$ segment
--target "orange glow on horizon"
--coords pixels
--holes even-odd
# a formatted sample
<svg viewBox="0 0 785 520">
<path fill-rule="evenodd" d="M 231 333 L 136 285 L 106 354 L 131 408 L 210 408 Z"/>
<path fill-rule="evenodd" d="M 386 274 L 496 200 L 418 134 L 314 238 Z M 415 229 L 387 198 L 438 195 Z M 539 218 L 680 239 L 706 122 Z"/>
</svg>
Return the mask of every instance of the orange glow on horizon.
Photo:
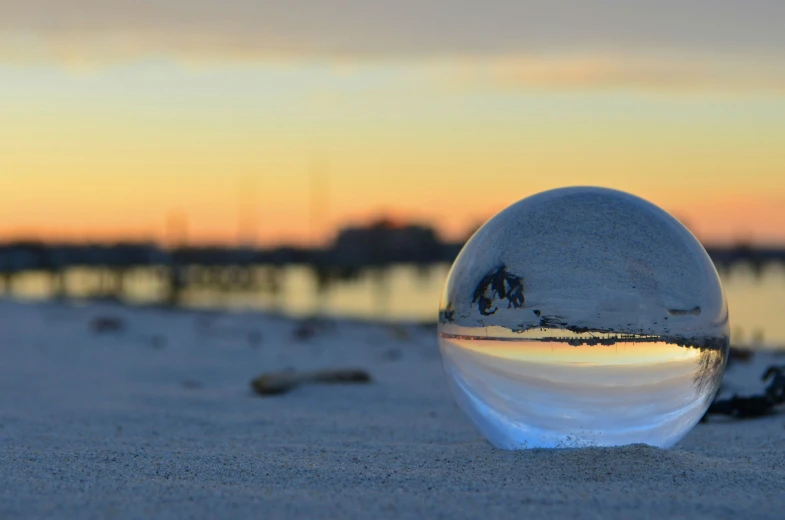
<svg viewBox="0 0 785 520">
<path fill-rule="evenodd" d="M 540 191 L 568 185 L 596 185 L 625 190 L 652 201 L 682 219 L 705 243 L 785 243 L 785 156 L 780 137 L 785 134 L 785 96 L 767 91 L 696 94 L 695 87 L 686 93 L 653 89 L 640 92 L 613 86 L 612 78 L 559 90 L 536 85 L 495 85 L 458 79 L 452 70 L 428 69 L 417 63 L 357 64 L 346 69 L 293 62 L 288 66 L 251 63 L 244 67 L 186 68 L 173 63 L 142 62 L 78 72 L 42 65 L 0 67 L 0 240 L 35 238 L 51 241 L 167 240 L 167 222 L 173 213 L 183 215 L 189 243 L 309 244 L 327 242 L 342 225 L 366 223 L 385 215 L 397 222 L 431 223 L 445 238 L 460 239 L 507 205 Z M 313 185 L 315 163 L 324 185 Z"/>
<path fill-rule="evenodd" d="M 512 361 L 525 361 L 529 363 L 603 365 L 647 365 L 653 363 L 664 363 L 698 359 L 701 355 L 701 350 L 693 348 L 686 348 L 663 342 L 644 343 L 640 342 L 620 342 L 616 345 L 599 345 L 575 347 L 566 343 L 530 341 L 521 342 L 484 340 L 465 341 L 442 339 L 456 348 L 469 350 L 484 355 Z"/>
<path fill-rule="evenodd" d="M 391 204 L 379 204 L 380 208 L 362 208 L 362 200 L 349 199 L 342 205 L 346 210 L 333 208 L 325 219 L 314 226 L 307 201 L 298 194 L 289 195 L 289 203 L 286 193 L 260 194 L 258 204 L 244 207 L 236 192 L 217 183 L 213 189 L 176 188 L 151 193 L 142 187 L 129 187 L 127 183 L 117 182 L 115 189 L 112 183 L 78 195 L 56 182 L 46 190 L 23 191 L 26 187 L 3 183 L 3 191 L 16 204 L 6 202 L 0 210 L 0 241 L 32 239 L 54 242 L 167 241 L 169 216 L 177 214 L 186 222 L 188 244 L 233 244 L 244 241 L 262 245 L 323 243 L 330 240 L 340 227 L 373 224 L 385 219 L 398 226 L 412 223 L 434 226 L 442 238 L 452 240 L 466 239 L 483 222 L 508 205 L 534 192 L 472 204 L 471 194 L 453 193 L 453 200 L 440 205 L 432 204 L 426 211 L 398 208 Z M 660 205 L 680 219 L 705 244 L 729 244 L 740 243 L 775 244 L 785 242 L 785 204 L 776 196 L 727 196 L 687 203 L 670 202 L 667 197 L 650 197 L 651 201 Z"/>
</svg>

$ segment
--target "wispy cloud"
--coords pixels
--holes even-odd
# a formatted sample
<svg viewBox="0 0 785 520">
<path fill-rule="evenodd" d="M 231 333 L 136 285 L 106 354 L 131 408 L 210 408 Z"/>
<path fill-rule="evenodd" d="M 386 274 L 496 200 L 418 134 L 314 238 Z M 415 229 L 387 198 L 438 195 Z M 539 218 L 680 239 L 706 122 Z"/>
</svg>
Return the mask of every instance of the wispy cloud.
<svg viewBox="0 0 785 520">
<path fill-rule="evenodd" d="M 122 52 L 199 53 L 239 52 L 258 56 L 287 54 L 308 57 L 331 56 L 405 56 L 431 54 L 448 55 L 468 53 L 641 49 L 701 50 L 715 52 L 785 52 L 785 33 L 782 29 L 785 5 L 781 0 L 637 0 L 574 0 L 566 4 L 544 0 L 485 0 L 433 0 L 425 3 L 419 0 L 289 0 L 285 2 L 265 0 L 35 0 L 0 0 L 0 34 L 12 39 L 26 38 L 41 42 L 43 47 L 54 48 L 61 43 L 72 50 L 97 56 L 116 51 Z"/>
<path fill-rule="evenodd" d="M 785 73 L 785 3 L 780 0 L 574 0 L 566 4 L 549 0 L 485 0 L 400 0 L 394 1 L 366 0 L 155 0 L 0 0 L 0 62 L 83 63 L 95 65 L 163 56 L 180 61 L 217 63 L 310 60 L 341 61 L 424 61 L 450 64 L 452 73 L 500 87 L 519 88 L 532 87 L 716 88 L 782 90 Z"/>
<path fill-rule="evenodd" d="M 754 91 L 785 94 L 785 58 L 773 55 L 752 59 L 738 55 L 727 55 L 720 57 L 710 54 L 704 54 L 598 53 L 591 54 L 524 55 L 493 57 L 480 60 L 463 60 L 454 64 L 453 78 L 457 84 L 474 88 L 479 87 L 516 90 L 531 89 L 606 89 L 646 90 L 666 92 L 710 91 L 729 92 Z"/>
</svg>

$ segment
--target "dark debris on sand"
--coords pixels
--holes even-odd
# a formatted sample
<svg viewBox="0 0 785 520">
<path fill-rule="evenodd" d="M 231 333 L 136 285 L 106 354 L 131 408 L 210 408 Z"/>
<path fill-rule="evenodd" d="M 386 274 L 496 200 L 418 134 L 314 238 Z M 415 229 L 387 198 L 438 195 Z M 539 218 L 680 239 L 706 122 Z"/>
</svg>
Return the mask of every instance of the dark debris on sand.
<svg viewBox="0 0 785 520">
<path fill-rule="evenodd" d="M 288 371 L 263 374 L 251 381 L 251 387 L 255 393 L 263 396 L 278 395 L 286 393 L 304 384 L 366 384 L 372 381 L 370 374 L 362 369 L 328 369 L 311 372 L 304 372 Z"/>
<path fill-rule="evenodd" d="M 711 415 L 723 415 L 741 419 L 755 418 L 771 414 L 775 412 L 776 407 L 785 403 L 785 365 L 773 365 L 768 367 L 761 377 L 761 381 L 766 385 L 761 394 L 746 396 L 733 395 L 732 397 L 720 399 L 715 398 L 703 418 L 704 422 Z M 753 350 L 731 347 L 729 354 L 729 365 L 737 361 L 744 362 L 750 361 L 754 355 Z"/>
<path fill-rule="evenodd" d="M 118 333 L 123 331 L 126 327 L 125 323 L 121 318 L 113 316 L 96 316 L 90 323 L 90 328 L 95 334 Z"/>
</svg>

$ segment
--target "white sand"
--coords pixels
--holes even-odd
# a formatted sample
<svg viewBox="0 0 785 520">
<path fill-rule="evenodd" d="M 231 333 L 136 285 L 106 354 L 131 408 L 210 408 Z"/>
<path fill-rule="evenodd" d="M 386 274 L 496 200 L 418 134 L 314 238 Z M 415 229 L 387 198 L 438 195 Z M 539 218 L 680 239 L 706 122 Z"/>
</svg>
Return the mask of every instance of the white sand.
<svg viewBox="0 0 785 520">
<path fill-rule="evenodd" d="M 557 451 L 504 452 L 494 449 L 479 436 L 455 405 L 444 381 L 433 330 L 415 326 L 399 329 L 342 322 L 304 342 L 293 339 L 294 321 L 272 317 L 131 309 L 102 305 L 84 307 L 0 302 L 0 518 L 277 518 L 281 517 L 526 518 L 549 517 L 602 518 L 785 518 L 785 414 L 752 421 L 715 420 L 698 426 L 675 450 L 666 451 L 645 446 Z M 369 386 L 302 387 L 282 397 L 255 397 L 247 386 L 251 378 L 265 371 L 349 366 L 366 367 L 377 381 Z M 731 369 L 729 384 L 754 389 L 761 365 L 774 358 L 758 355 L 755 366 Z M 95 334 L 89 325 L 96 316 L 120 316 L 127 327 L 122 333 Z M 262 337 L 256 349 L 248 336 L 257 333 Z"/>
</svg>

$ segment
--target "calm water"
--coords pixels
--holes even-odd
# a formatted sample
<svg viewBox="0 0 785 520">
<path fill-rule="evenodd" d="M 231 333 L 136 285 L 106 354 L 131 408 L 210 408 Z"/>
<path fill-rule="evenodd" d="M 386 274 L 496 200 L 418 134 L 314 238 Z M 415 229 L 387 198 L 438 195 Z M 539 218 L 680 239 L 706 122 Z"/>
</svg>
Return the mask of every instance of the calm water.
<svg viewBox="0 0 785 520">
<path fill-rule="evenodd" d="M 435 320 L 444 281 L 450 268 L 447 264 L 422 270 L 405 266 L 391 268 L 382 281 L 370 274 L 356 280 L 337 283 L 320 296 L 316 290 L 316 281 L 308 269 L 293 267 L 285 270 L 282 277 L 280 293 L 276 295 L 263 292 L 227 292 L 215 290 L 193 291 L 185 294 L 185 304 L 192 307 L 274 309 L 298 316 L 322 312 L 332 315 L 391 320 Z M 730 309 L 733 343 L 767 342 L 785 346 L 785 268 L 778 266 L 767 267 L 759 276 L 746 266 L 741 265 L 722 275 Z M 125 285 L 125 299 L 133 303 L 146 303 L 158 301 L 164 296 L 164 288 L 151 270 L 138 270 L 129 273 Z M 32 272 L 18 276 L 10 289 L 14 297 L 28 299 L 45 299 L 51 296 L 50 280 L 46 274 Z M 88 297 L 100 286 L 101 272 L 75 269 L 66 274 L 68 291 L 74 297 Z"/>
<path fill-rule="evenodd" d="M 673 446 L 698 422 L 711 402 L 720 383 L 725 363 L 726 349 L 699 349 L 656 341 L 617 340 L 611 345 L 573 345 L 548 338 L 515 340 L 474 336 L 440 336 L 440 346 L 444 365 L 457 401 L 484 435 L 496 446 L 502 448 L 607 446 L 642 443 L 663 447 Z"/>
</svg>

